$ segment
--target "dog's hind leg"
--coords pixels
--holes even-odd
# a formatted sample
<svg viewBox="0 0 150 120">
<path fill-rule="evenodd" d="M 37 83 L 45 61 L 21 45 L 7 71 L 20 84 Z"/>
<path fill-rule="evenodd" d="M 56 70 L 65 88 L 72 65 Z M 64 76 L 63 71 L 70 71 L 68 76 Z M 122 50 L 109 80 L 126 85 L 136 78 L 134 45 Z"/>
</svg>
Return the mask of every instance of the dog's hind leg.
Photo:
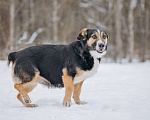
<svg viewBox="0 0 150 120">
<path fill-rule="evenodd" d="M 18 99 L 24 106 L 29 107 L 36 107 L 39 105 L 33 104 L 28 104 L 31 103 L 30 96 L 29 98 L 28 93 L 32 91 L 37 85 L 37 82 L 36 81 L 39 75 L 39 72 L 37 72 L 31 81 L 26 83 L 19 84 L 15 84 L 14 87 L 16 89 L 20 92 L 19 93 L 17 96 Z"/>
<path fill-rule="evenodd" d="M 20 93 L 18 93 L 17 98 L 24 106 L 29 107 L 36 107 L 39 106 L 35 104 L 31 104 L 24 102 L 24 101 Z"/>
</svg>

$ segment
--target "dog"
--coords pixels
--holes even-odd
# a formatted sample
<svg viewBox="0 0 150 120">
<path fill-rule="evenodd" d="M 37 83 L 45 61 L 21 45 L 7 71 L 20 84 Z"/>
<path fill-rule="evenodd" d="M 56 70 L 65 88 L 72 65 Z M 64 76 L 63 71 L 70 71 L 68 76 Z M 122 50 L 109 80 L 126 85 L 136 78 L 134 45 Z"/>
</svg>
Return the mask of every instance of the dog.
<svg viewBox="0 0 150 120">
<path fill-rule="evenodd" d="M 12 76 L 14 84 L 14 88 L 19 92 L 17 96 L 18 100 L 26 107 L 36 107 L 39 105 L 32 104 L 28 93 L 32 91 L 37 85 L 39 83 L 49 87 L 65 87 L 65 96 L 63 101 L 63 105 L 70 107 L 71 105 L 71 98 L 72 94 L 76 104 L 86 104 L 86 102 L 81 101 L 80 98 L 81 88 L 84 81 L 86 79 L 93 76 L 96 73 L 101 60 L 101 57 L 106 54 L 107 48 L 108 34 L 104 30 L 98 29 L 83 28 L 77 37 L 78 41 L 73 42 L 68 45 L 42 45 L 29 47 L 17 52 L 13 52 L 8 55 L 8 65 L 12 62 Z"/>
</svg>

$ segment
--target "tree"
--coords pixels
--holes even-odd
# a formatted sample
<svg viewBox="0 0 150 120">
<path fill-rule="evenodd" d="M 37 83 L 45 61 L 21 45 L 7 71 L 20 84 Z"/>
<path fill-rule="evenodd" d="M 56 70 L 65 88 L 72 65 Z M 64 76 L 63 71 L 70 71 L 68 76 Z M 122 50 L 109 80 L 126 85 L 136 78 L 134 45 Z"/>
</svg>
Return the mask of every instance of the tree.
<svg viewBox="0 0 150 120">
<path fill-rule="evenodd" d="M 58 42 L 58 23 L 57 10 L 57 0 L 53 0 L 53 14 L 52 18 L 53 16 L 52 22 L 53 20 L 53 40 L 56 42 Z"/>
<path fill-rule="evenodd" d="M 10 34 L 9 38 L 10 46 L 10 50 L 13 51 L 14 49 L 14 26 L 15 12 L 15 0 L 10 0 Z"/>
<path fill-rule="evenodd" d="M 121 16 L 122 4 L 122 0 L 117 0 L 116 3 L 116 7 L 115 5 L 116 10 L 115 15 L 115 33 L 116 47 L 116 51 L 115 49 L 116 55 L 115 56 L 117 57 L 115 58 L 116 60 L 117 61 L 121 63 L 122 55 L 122 45 L 121 30 Z"/>
<path fill-rule="evenodd" d="M 135 4 L 135 0 L 130 0 L 129 6 L 128 17 L 128 28 L 129 32 L 128 39 L 128 46 L 129 46 L 128 50 L 129 58 L 129 62 L 133 62 L 132 61 L 134 53 L 134 12 Z"/>
<path fill-rule="evenodd" d="M 108 51 L 105 57 L 105 61 L 116 62 L 124 62 L 124 58 L 132 63 L 132 59 L 138 59 L 143 62 L 150 58 L 150 34 L 149 36 L 150 28 L 150 0 L 0 0 L 0 59 L 6 59 L 8 53 L 12 51 L 16 51 L 29 46 L 48 43 L 53 43 L 57 44 L 62 43 L 66 44 L 75 41 L 78 33 L 83 27 L 104 29 L 109 33 L 108 47 Z"/>
<path fill-rule="evenodd" d="M 150 45 L 149 38 L 149 33 L 150 19 L 150 6 L 149 8 L 150 4 L 149 0 L 145 0 L 145 37 L 143 41 L 143 45 L 142 56 L 141 61 L 144 62 L 145 62 L 146 59 L 146 53 L 149 43 Z M 150 55 L 148 56 L 147 57 L 150 57 Z"/>
</svg>

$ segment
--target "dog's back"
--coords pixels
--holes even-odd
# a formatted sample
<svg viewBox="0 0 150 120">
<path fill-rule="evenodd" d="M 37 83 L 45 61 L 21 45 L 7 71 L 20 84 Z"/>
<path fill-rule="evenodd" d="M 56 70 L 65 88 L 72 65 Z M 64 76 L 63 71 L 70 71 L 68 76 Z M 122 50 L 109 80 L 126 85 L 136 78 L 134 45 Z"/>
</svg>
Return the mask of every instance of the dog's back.
<svg viewBox="0 0 150 120">
<path fill-rule="evenodd" d="M 15 83 L 26 83 L 31 81 L 37 72 L 39 72 L 40 76 L 41 76 L 47 79 L 52 85 L 56 86 L 63 87 L 62 76 L 63 62 L 64 50 L 64 45 L 60 46 L 54 45 L 41 45 L 39 46 L 34 46 L 17 52 L 13 52 L 9 54 L 8 59 L 8 65 L 9 65 L 11 61 L 13 64 L 13 72 L 12 70 L 13 75 L 13 79 Z"/>
</svg>

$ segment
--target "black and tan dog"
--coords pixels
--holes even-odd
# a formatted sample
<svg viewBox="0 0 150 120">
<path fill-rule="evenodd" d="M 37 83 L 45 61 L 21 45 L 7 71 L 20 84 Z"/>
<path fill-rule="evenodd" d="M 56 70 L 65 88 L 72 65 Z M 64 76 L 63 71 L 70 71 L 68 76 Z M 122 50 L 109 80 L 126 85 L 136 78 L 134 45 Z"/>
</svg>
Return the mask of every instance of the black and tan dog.
<svg viewBox="0 0 150 120">
<path fill-rule="evenodd" d="M 17 96 L 18 100 L 26 107 L 37 107 L 37 104 L 30 104 L 31 102 L 30 98 L 27 93 L 31 92 L 37 85 L 37 83 L 43 84 L 49 87 L 53 86 L 56 87 L 65 87 L 66 90 L 64 99 L 63 104 L 67 106 L 71 106 L 71 97 L 73 92 L 74 101 L 78 104 L 83 104 L 86 102 L 82 102 L 79 97 L 80 95 L 82 85 L 84 80 L 92 76 L 96 73 L 98 67 L 102 56 L 105 55 L 107 48 L 107 42 L 108 36 L 106 32 L 102 30 L 98 29 L 93 29 L 83 28 L 77 38 L 80 41 L 76 41 L 68 45 L 43 45 L 30 47 L 20 51 L 10 53 L 8 57 L 8 64 L 13 63 L 12 68 L 12 74 L 14 83 L 14 88 L 20 92 Z"/>
</svg>

